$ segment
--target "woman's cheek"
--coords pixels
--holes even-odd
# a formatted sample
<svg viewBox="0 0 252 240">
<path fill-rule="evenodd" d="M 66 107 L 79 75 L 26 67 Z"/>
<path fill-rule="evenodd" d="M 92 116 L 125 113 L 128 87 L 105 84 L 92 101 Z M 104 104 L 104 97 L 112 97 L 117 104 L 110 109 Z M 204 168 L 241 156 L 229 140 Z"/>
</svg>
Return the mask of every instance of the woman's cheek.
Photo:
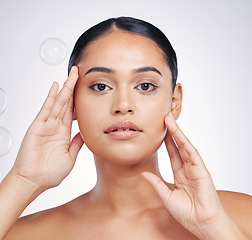
<svg viewBox="0 0 252 240">
<path fill-rule="evenodd" d="M 165 122 L 165 117 L 171 110 L 171 103 L 166 103 L 162 111 L 159 116 L 161 117 L 160 120 L 160 128 L 162 132 L 161 136 L 160 136 L 162 140 L 163 141 L 165 137 L 167 132 L 167 128 Z"/>
<path fill-rule="evenodd" d="M 76 111 L 77 115 L 77 119 L 79 127 L 83 140 L 85 141 L 87 140 L 89 135 L 91 135 L 91 132 L 95 127 L 96 126 L 95 121 L 98 117 L 97 118 L 97 112 L 96 112 L 94 107 L 90 106 L 90 104 L 83 102 L 85 103 L 77 103 Z M 96 114 L 96 117 L 93 116 L 95 116 Z"/>
</svg>

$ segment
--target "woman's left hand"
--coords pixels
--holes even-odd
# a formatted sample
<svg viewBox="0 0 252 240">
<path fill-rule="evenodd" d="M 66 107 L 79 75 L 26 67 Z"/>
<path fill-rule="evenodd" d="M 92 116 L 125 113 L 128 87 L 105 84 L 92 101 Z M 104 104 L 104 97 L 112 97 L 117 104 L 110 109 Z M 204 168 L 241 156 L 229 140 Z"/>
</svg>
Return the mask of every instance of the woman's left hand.
<svg viewBox="0 0 252 240">
<path fill-rule="evenodd" d="M 218 239 L 213 236 L 209 236 L 209 234 L 217 234 L 218 231 L 224 231 L 223 227 L 232 222 L 225 212 L 222 206 L 211 177 L 203 162 L 203 161 L 198 152 L 182 132 L 179 128 L 171 113 L 169 113 L 165 118 L 165 123 L 168 129 L 165 141 L 166 146 L 169 155 L 174 176 L 174 189 L 169 189 L 163 181 L 154 174 L 147 172 L 143 173 L 143 175 L 151 184 L 157 192 L 168 210 L 175 219 L 187 229 L 199 238 L 202 239 Z"/>
</svg>

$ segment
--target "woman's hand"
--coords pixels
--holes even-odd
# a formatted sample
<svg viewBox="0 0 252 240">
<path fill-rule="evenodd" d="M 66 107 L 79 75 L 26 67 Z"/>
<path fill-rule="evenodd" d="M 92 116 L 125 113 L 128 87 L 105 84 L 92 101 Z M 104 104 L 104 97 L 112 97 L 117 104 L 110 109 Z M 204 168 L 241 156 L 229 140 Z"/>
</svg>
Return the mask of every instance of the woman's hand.
<svg viewBox="0 0 252 240">
<path fill-rule="evenodd" d="M 201 239 L 244 239 L 242 238 L 218 238 L 218 236 L 224 236 L 222 233 L 230 227 L 229 231 L 234 228 L 233 223 L 226 214 L 221 204 L 210 175 L 204 164 L 202 159 L 197 151 L 181 131 L 175 121 L 171 113 L 169 113 L 165 118 L 165 123 L 168 129 L 165 141 L 166 146 L 169 155 L 174 176 L 174 189 L 169 189 L 163 181 L 154 174 L 147 172 L 143 173 L 143 175 L 151 184 L 157 192 L 168 210 L 175 219 L 187 229 Z M 240 234 L 238 230 L 238 237 Z"/>
<path fill-rule="evenodd" d="M 78 68 L 73 66 L 68 78 L 60 92 L 58 94 L 58 89 L 59 87 L 57 83 L 53 83 L 47 98 L 44 103 L 40 111 L 34 121 L 29 128 L 24 138 L 14 165 L 11 171 L 17 177 L 34 186 L 35 186 L 43 191 L 47 189 L 58 185 L 70 172 L 74 165 L 78 153 L 83 143 L 82 139 L 79 133 L 71 140 L 71 130 L 73 118 L 73 91 L 78 78 Z"/>
<path fill-rule="evenodd" d="M 0 239 L 4 239 L 8 232 L 15 223 L 22 212 L 37 196 L 47 189 L 58 185 L 69 173 L 73 167 L 78 153 L 83 143 L 81 136 L 78 133 L 71 142 L 71 129 L 73 118 L 73 91 L 78 78 L 78 67 L 73 67 L 66 82 L 58 94 L 58 84 L 54 83 L 51 88 L 49 94 L 36 118 L 29 128 L 23 140 L 17 157 L 13 167 L 0 184 Z"/>
</svg>

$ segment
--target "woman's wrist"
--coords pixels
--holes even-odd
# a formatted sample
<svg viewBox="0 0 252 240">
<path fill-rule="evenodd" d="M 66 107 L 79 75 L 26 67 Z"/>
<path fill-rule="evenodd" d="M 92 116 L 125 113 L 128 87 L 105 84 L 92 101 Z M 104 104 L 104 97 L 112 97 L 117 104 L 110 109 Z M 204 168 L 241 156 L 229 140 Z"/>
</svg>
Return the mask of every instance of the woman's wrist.
<svg viewBox="0 0 252 240">
<path fill-rule="evenodd" d="M 30 182 L 24 178 L 20 177 L 15 174 L 15 171 L 11 170 L 6 176 L 0 184 L 0 210 L 1 214 L 0 221 L 0 239 L 3 239 L 8 232 L 18 219 L 19 217 L 27 206 L 42 192 L 40 188 L 31 182 Z"/>
<path fill-rule="evenodd" d="M 23 177 L 16 175 L 15 171 L 11 170 L 6 176 L 0 185 L 0 208 L 3 208 L 5 206 L 4 211 L 8 212 L 13 212 L 13 214 L 20 215 L 23 211 L 34 199 L 40 195 L 43 191 L 41 188 L 24 177 Z"/>
<path fill-rule="evenodd" d="M 239 228 L 235 222 L 233 222 L 231 218 L 225 213 L 223 213 L 220 217 L 213 221 L 201 227 L 200 230 L 201 235 L 200 238 L 202 240 L 249 240 L 243 233 Z"/>
<path fill-rule="evenodd" d="M 44 191 L 41 186 L 31 181 L 27 178 L 19 175 L 19 174 L 16 173 L 15 169 L 11 169 L 11 170 L 6 177 L 7 182 L 8 180 L 8 185 L 10 185 L 10 187 L 14 187 L 20 194 L 26 196 L 26 199 L 32 201 Z"/>
</svg>

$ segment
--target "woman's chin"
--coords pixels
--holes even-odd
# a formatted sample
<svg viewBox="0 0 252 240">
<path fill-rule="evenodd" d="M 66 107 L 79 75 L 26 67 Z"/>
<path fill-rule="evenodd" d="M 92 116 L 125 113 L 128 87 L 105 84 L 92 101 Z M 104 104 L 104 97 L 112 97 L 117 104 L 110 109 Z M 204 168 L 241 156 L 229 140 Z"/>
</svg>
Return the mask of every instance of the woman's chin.
<svg viewBox="0 0 252 240">
<path fill-rule="evenodd" d="M 148 162 L 151 160 L 157 160 L 157 151 L 159 147 L 153 148 L 153 146 L 150 150 L 150 147 L 146 152 L 146 149 L 130 149 L 132 150 L 120 149 L 122 150 L 117 149 L 117 151 L 114 149 L 110 151 L 102 152 L 93 152 L 95 160 L 101 161 L 103 162 L 107 162 L 111 164 L 122 165 L 126 166 L 144 164 L 142 163 Z"/>
<path fill-rule="evenodd" d="M 157 134 L 152 138 L 144 136 L 138 136 L 134 138 L 127 140 L 122 140 L 98 137 L 90 141 L 90 138 L 86 138 L 85 144 L 91 151 L 93 153 L 96 160 L 99 160 L 99 162 L 105 162 L 117 164 L 122 165 L 133 165 L 140 164 L 153 159 L 157 159 L 157 151 L 162 144 L 165 132 L 162 132 L 162 134 Z"/>
</svg>

